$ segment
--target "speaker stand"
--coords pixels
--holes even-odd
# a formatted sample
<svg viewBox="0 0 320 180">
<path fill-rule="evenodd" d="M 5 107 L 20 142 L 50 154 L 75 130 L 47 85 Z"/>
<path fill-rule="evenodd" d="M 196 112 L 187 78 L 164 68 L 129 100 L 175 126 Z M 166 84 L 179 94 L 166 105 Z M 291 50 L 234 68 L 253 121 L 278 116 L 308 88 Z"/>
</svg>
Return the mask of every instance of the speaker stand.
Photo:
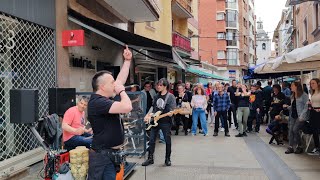
<svg viewBox="0 0 320 180">
<path fill-rule="evenodd" d="M 49 146 L 40 135 L 36 129 L 35 128 L 35 124 L 33 123 L 31 124 L 28 125 L 28 126 L 31 130 L 33 134 L 36 138 L 41 144 L 41 145 L 46 152 L 47 152 L 50 157 L 53 157 L 53 154 L 49 147 Z"/>
</svg>

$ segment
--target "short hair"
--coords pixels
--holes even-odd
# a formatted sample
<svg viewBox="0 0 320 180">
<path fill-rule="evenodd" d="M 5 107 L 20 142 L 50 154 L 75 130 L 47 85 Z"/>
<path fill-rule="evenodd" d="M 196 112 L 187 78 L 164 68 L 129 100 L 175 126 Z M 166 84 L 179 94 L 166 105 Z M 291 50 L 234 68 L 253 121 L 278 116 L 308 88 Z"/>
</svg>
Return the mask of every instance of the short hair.
<svg viewBox="0 0 320 180">
<path fill-rule="evenodd" d="M 104 74 L 108 74 L 112 75 L 112 73 L 108 71 L 102 70 L 104 71 L 100 71 L 95 74 L 92 79 L 92 86 L 93 92 L 99 91 L 98 90 L 98 89 L 100 82 L 100 76 L 101 78 Z"/>
<path fill-rule="evenodd" d="M 181 86 L 181 87 L 185 88 L 185 84 L 183 83 L 179 84 L 178 83 L 177 87 Z"/>
<path fill-rule="evenodd" d="M 167 89 L 169 89 L 169 83 L 167 79 L 165 78 L 161 78 L 158 82 L 158 84 L 163 84 L 161 85 L 166 86 Z"/>
<path fill-rule="evenodd" d="M 259 81 L 257 81 L 257 85 L 261 87 L 262 85 L 263 84 Z"/>
<path fill-rule="evenodd" d="M 145 82 L 143 87 L 144 87 L 148 84 L 152 85 L 150 81 L 147 81 Z"/>
<path fill-rule="evenodd" d="M 82 96 L 78 98 L 78 102 L 82 101 L 82 100 L 88 103 L 89 99 L 87 96 Z"/>
<path fill-rule="evenodd" d="M 225 86 L 231 86 L 229 85 L 231 84 L 227 83 L 223 86 L 227 87 Z"/>
<path fill-rule="evenodd" d="M 275 84 L 274 83 L 273 88 L 278 89 L 279 92 L 281 92 L 281 86 L 279 84 Z"/>
</svg>

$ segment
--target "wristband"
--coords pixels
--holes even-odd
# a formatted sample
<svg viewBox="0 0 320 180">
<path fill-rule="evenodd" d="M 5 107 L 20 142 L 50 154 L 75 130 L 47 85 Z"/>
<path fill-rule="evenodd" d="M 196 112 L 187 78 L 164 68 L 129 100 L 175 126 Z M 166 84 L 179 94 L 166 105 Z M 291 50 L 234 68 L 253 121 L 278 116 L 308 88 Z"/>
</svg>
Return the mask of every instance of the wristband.
<svg viewBox="0 0 320 180">
<path fill-rule="evenodd" d="M 121 90 L 119 93 L 119 95 L 123 92 L 126 90 Z"/>
</svg>

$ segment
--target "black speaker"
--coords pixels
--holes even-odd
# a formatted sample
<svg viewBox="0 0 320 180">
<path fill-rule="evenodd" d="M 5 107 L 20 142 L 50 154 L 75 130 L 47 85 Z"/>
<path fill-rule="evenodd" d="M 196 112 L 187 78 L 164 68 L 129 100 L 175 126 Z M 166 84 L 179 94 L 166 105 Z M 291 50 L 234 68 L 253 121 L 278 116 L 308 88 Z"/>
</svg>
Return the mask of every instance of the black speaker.
<svg viewBox="0 0 320 180">
<path fill-rule="evenodd" d="M 59 116 L 63 116 L 66 111 L 71 107 L 76 105 L 76 89 L 74 88 L 49 88 L 49 114 L 57 113 Z"/>
<path fill-rule="evenodd" d="M 38 121 L 39 106 L 38 99 L 38 90 L 36 89 L 11 89 L 10 92 L 10 123 L 29 124 Z"/>
</svg>

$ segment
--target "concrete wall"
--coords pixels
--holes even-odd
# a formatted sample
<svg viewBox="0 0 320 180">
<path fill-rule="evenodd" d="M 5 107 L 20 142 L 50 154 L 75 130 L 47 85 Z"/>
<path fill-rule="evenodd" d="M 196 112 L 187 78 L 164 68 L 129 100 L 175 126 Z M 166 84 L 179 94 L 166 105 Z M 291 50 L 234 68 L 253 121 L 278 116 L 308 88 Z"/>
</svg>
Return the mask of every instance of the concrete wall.
<svg viewBox="0 0 320 180">
<path fill-rule="evenodd" d="M 85 36 L 85 46 L 81 47 L 69 47 L 69 57 L 73 55 L 78 58 L 83 57 L 84 59 L 87 58 L 95 65 L 96 61 L 106 62 L 111 64 L 111 66 L 121 66 L 123 62 L 122 53 L 122 48 L 113 42 L 93 32 L 91 32 Z M 88 92 L 92 91 L 91 80 L 96 71 L 82 68 L 74 67 L 69 66 L 70 70 L 69 80 L 70 82 L 70 87 L 76 88 L 77 92 Z M 81 29 L 81 27 L 69 21 L 68 25 L 69 29 Z M 93 50 L 91 46 L 97 46 L 101 48 L 101 51 Z"/>
<path fill-rule="evenodd" d="M 202 0 L 200 1 L 199 2 L 199 36 L 201 37 L 205 37 L 216 36 L 218 27 L 219 28 L 223 28 L 225 27 L 219 26 L 217 26 L 216 21 L 216 16 L 217 4 L 219 1 L 206 0 Z M 211 64 L 213 64 L 217 63 L 217 61 L 213 61 L 213 58 L 216 57 L 218 45 L 217 44 L 217 40 L 214 38 L 199 38 L 199 54 L 201 61 L 205 61 Z"/>
<path fill-rule="evenodd" d="M 172 45 L 172 24 L 171 5 L 171 1 L 167 0 L 160 0 L 159 3 L 159 7 L 161 11 L 160 14 L 159 21 L 154 22 L 150 22 L 153 27 L 148 26 L 147 23 L 135 23 L 135 29 L 134 33 L 154 40 L 168 45 Z"/>
<path fill-rule="evenodd" d="M 306 40 L 308 41 L 308 45 L 312 43 L 320 40 L 320 33 L 319 33 L 316 35 L 312 35 L 312 32 L 316 29 L 315 24 L 315 16 L 317 16 L 319 17 L 319 22 L 320 20 L 320 11 L 319 14 L 317 15 L 315 13 L 315 2 L 313 2 L 309 1 L 311 2 L 306 2 L 302 3 L 297 6 L 295 6 L 294 14 L 295 16 L 295 24 L 297 32 L 299 32 L 299 40 L 296 42 L 298 42 L 297 47 L 301 47 L 305 46 L 302 43 Z M 308 23 L 307 32 L 307 39 L 304 38 L 304 20 L 307 19 L 307 25 Z M 320 5 L 318 5 L 319 9 L 319 12 L 320 10 Z M 299 7 L 299 11 L 297 10 Z M 318 23 L 320 26 L 320 22 Z"/>
</svg>

